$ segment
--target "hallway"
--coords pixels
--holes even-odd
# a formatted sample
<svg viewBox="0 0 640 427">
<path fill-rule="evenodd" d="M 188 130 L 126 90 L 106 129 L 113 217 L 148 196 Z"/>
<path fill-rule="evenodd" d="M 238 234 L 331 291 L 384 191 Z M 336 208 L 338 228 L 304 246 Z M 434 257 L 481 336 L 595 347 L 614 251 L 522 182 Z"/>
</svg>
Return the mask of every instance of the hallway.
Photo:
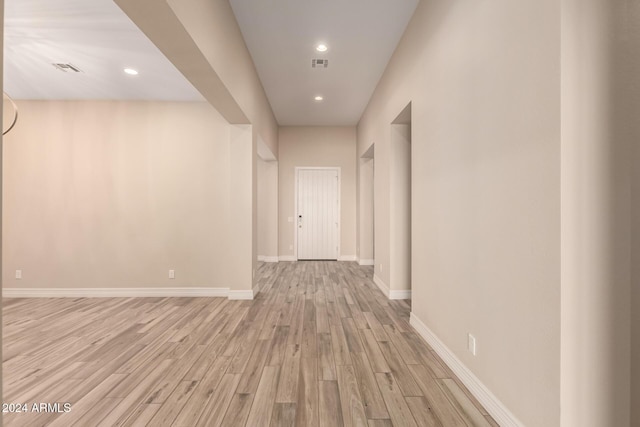
<svg viewBox="0 0 640 427">
<path fill-rule="evenodd" d="M 70 413 L 4 414 L 6 426 L 81 426 L 85 425 L 264 426 L 269 419 L 272 426 L 497 426 L 408 323 L 410 308 L 406 301 L 388 301 L 371 281 L 372 269 L 349 262 L 262 263 L 257 273 L 261 291 L 254 301 L 232 301 L 221 298 L 127 298 L 3 299 L 4 343 L 4 402 L 24 403 L 47 402 L 71 403 Z"/>
</svg>

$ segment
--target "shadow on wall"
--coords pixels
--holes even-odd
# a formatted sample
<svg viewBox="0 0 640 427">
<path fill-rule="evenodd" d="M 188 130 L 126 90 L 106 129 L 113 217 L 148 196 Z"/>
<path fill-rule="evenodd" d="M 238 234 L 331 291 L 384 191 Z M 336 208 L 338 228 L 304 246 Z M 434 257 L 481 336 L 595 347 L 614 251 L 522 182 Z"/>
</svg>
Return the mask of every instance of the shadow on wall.
<svg viewBox="0 0 640 427">
<path fill-rule="evenodd" d="M 613 20 L 614 36 L 610 50 L 609 111 L 608 122 L 610 126 L 607 140 L 613 142 L 606 145 L 609 151 L 600 153 L 604 159 L 608 159 L 607 167 L 606 187 L 602 193 L 608 195 L 608 201 L 605 205 L 609 209 L 607 243 L 608 255 L 605 280 L 610 286 L 600 299 L 600 303 L 606 305 L 601 313 L 609 313 L 601 318 L 601 327 L 608 342 L 601 343 L 609 354 L 603 356 L 608 362 L 606 378 L 601 382 L 602 388 L 600 392 L 609 399 L 611 417 L 621 421 L 625 418 L 618 414 L 634 409 L 627 392 L 631 387 L 629 375 L 630 364 L 634 360 L 631 356 L 631 313 L 632 305 L 630 298 L 631 268 L 627 256 L 631 249 L 630 218 L 630 150 L 636 134 L 638 110 L 633 108 L 634 98 L 633 72 L 634 64 L 631 60 L 632 40 L 626 33 L 631 30 L 630 25 L 618 25 L 622 20 L 627 21 L 614 10 Z M 632 426 L 640 424 L 631 422 Z M 639 75 L 637 70 L 635 76 Z"/>
<path fill-rule="evenodd" d="M 640 122 L 638 118 L 640 111 L 640 2 L 635 2 L 626 2 L 626 8 L 620 8 L 620 20 L 626 24 L 620 27 L 622 31 L 619 37 L 622 49 L 618 51 L 614 61 L 617 86 L 614 95 L 614 117 L 618 117 L 621 123 L 619 133 L 620 143 L 630 143 L 631 199 L 631 343 L 631 426 L 640 426 Z"/>
</svg>

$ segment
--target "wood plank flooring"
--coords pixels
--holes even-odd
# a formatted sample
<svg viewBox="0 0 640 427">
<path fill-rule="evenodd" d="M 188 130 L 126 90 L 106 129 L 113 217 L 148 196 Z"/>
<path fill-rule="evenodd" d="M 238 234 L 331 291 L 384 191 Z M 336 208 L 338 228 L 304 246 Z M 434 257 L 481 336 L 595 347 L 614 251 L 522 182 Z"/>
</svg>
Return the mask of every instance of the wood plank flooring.
<svg viewBox="0 0 640 427">
<path fill-rule="evenodd" d="M 254 301 L 230 301 L 224 298 L 153 298 L 3 299 L 3 403 L 17 403 L 71 403 L 70 413 L 37 412 L 4 414 L 5 426 L 316 426 L 320 427 L 411 426 L 498 426 L 408 323 L 410 308 L 408 301 L 388 301 L 372 282 L 372 269 L 349 262 L 297 262 L 259 265 L 258 278 L 261 291 Z"/>
</svg>

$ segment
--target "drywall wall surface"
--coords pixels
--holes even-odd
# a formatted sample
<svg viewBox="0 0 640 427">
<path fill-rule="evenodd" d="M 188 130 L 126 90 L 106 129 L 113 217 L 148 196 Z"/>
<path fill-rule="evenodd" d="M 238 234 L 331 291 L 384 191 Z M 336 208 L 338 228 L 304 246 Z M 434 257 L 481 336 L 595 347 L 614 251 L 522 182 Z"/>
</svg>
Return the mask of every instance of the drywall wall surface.
<svg viewBox="0 0 640 427">
<path fill-rule="evenodd" d="M 230 194 L 231 187 L 229 126 L 212 107 L 204 103 L 79 101 L 20 101 L 20 121 L 4 142 L 3 286 L 32 288 L 209 287 L 228 287 L 231 278 L 229 269 L 236 254 L 229 248 Z M 175 279 L 168 279 L 168 269 L 175 269 Z M 22 269 L 22 280 L 16 280 L 14 272 Z"/>
<path fill-rule="evenodd" d="M 229 91 L 244 112 L 257 133 L 273 153 L 278 153 L 278 126 L 250 55 L 228 0 L 167 0 L 171 7 Z"/>
<path fill-rule="evenodd" d="M 247 116 L 218 75 L 173 10 L 165 0 L 113 0 L 135 24 L 191 83 L 216 110 L 230 123 L 238 123 L 246 124 L 248 120 Z"/>
<path fill-rule="evenodd" d="M 248 220 L 242 227 L 253 230 L 249 241 L 251 251 L 242 251 L 237 255 L 250 257 L 242 264 L 250 264 L 249 271 L 255 271 L 258 253 L 257 220 L 257 140 L 263 141 L 274 154 L 278 152 L 278 126 L 228 0 L 183 0 L 179 1 L 133 0 L 114 0 L 203 95 L 233 125 L 251 125 L 251 151 L 246 152 L 251 167 L 246 172 L 250 174 L 250 186 L 246 188 L 250 195 L 251 204 L 239 204 L 250 211 L 246 214 L 238 212 L 234 219 L 244 218 Z"/>
<path fill-rule="evenodd" d="M 616 15 L 617 30 L 616 37 L 616 61 L 618 72 L 615 79 L 619 101 L 616 116 L 622 121 L 623 143 L 629 144 L 630 158 L 631 200 L 631 275 L 630 279 L 631 305 L 631 350 L 630 361 L 631 385 L 630 406 L 631 410 L 630 421 L 630 426 L 640 426 L 640 166 L 640 122 L 637 118 L 640 107 L 640 2 L 617 2 Z"/>
<path fill-rule="evenodd" d="M 278 162 L 258 159 L 258 180 L 257 184 L 258 196 L 258 208 L 257 212 L 258 218 L 258 253 L 259 257 L 264 257 L 271 261 L 277 260 L 278 254 Z"/>
<path fill-rule="evenodd" d="M 281 127 L 279 135 L 279 214 L 279 256 L 294 257 L 295 222 L 288 222 L 289 217 L 293 218 L 295 214 L 295 167 L 341 167 L 340 206 L 340 256 L 355 259 L 356 251 L 356 149 L 356 127 Z"/>
<path fill-rule="evenodd" d="M 229 188 L 230 200 L 229 222 L 230 230 L 229 240 L 225 242 L 231 255 L 229 259 L 230 277 L 230 289 L 248 291 L 253 289 L 253 273 L 257 256 L 257 198 L 256 183 L 257 173 L 256 146 L 256 137 L 252 125 L 230 125 L 230 154 L 229 158 L 230 178 Z"/>
<path fill-rule="evenodd" d="M 626 74 L 620 67 L 618 31 L 629 17 L 616 14 L 616 9 L 624 3 L 599 0 L 581 1 L 566 0 L 562 5 L 562 357 L 562 426 L 576 426 L 630 425 L 630 263 L 628 131 L 625 124 L 629 120 L 637 121 L 637 117 L 628 115 L 624 92 L 630 88 L 619 85 Z"/>
<path fill-rule="evenodd" d="M 358 157 L 375 142 L 375 274 L 388 284 L 392 219 L 390 212 L 390 126 L 411 101 L 412 127 L 412 311 L 524 425 L 556 426 L 560 424 L 560 12 L 557 2 L 546 0 L 538 2 L 476 2 L 435 0 L 420 3 L 358 126 Z M 477 337 L 477 356 L 473 356 L 466 348 L 468 332 Z"/>
<path fill-rule="evenodd" d="M 359 180 L 357 185 L 358 193 L 358 228 L 357 226 L 359 248 L 358 253 L 358 257 L 360 261 L 370 261 L 374 259 L 374 175 L 374 159 L 360 157 L 358 165 L 358 174 Z"/>
</svg>

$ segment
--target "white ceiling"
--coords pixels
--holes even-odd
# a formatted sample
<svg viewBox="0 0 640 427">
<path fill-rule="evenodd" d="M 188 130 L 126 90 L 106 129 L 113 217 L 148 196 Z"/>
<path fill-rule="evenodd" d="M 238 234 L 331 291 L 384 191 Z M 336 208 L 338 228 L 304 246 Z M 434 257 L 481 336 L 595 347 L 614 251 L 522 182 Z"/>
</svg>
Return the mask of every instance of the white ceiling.
<svg viewBox="0 0 640 427">
<path fill-rule="evenodd" d="M 15 99 L 101 99 L 156 100 L 204 100 L 200 94 L 128 18 L 112 0 L 5 0 L 4 81 L 4 90 Z M 50 65 L 57 62 L 70 63 L 81 69 L 81 73 L 63 72 Z M 122 73 L 125 66 L 139 70 L 139 76 L 130 76 Z"/>
<path fill-rule="evenodd" d="M 358 122 L 371 96 L 417 5 L 419 0 L 230 0 L 231 4 L 269 100 L 280 125 L 353 125 Z M 311 62 L 313 58 L 329 58 L 328 69 L 312 69 Z M 315 46 L 322 41 L 330 49 L 322 54 L 315 51 Z M 321 103 L 314 101 L 316 94 L 325 97 Z"/>
<path fill-rule="evenodd" d="M 232 6 L 270 102 L 280 125 L 353 125 L 357 123 L 419 0 L 325 0 L 313 2 L 306 0 L 229 0 Z M 199 93 L 111 0 L 5 0 L 4 88 L 14 99 L 81 99 L 204 100 Z M 81 73 L 63 72 L 52 67 L 53 62 L 70 63 L 81 69 Z M 328 69 L 311 69 L 311 60 L 315 58 L 329 59 Z M 125 67 L 136 68 L 141 74 L 132 77 L 122 72 Z M 322 41 L 330 48 L 324 53 L 316 53 L 315 46 Z M 313 101 L 315 95 L 323 95 L 324 102 Z"/>
</svg>

